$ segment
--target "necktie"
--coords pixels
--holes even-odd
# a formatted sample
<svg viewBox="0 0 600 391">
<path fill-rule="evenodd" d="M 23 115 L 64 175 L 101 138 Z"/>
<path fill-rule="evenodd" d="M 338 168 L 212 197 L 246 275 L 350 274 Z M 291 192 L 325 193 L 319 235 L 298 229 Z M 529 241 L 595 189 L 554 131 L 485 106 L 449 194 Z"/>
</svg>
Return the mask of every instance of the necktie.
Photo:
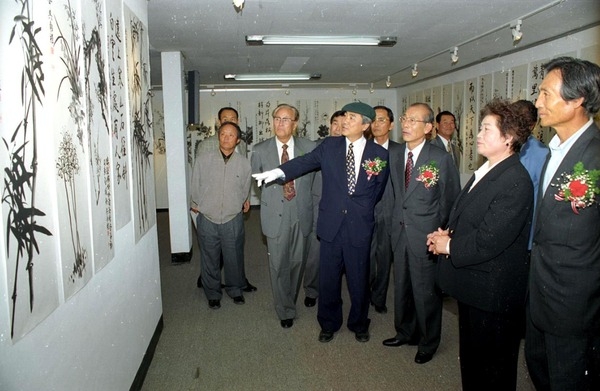
<svg viewBox="0 0 600 391">
<path fill-rule="evenodd" d="M 409 185 L 413 167 L 413 159 L 412 161 L 413 154 L 412 152 L 408 152 L 408 158 L 406 162 L 405 175 L 405 189 L 407 189 Z"/>
<path fill-rule="evenodd" d="M 350 143 L 346 159 L 346 168 L 348 188 L 348 194 L 351 195 L 354 193 L 356 184 L 355 170 L 355 166 L 353 149 L 353 145 L 354 144 Z"/>
<path fill-rule="evenodd" d="M 285 183 L 283 187 L 283 194 L 285 199 L 289 201 L 294 198 L 296 194 L 293 180 L 290 181 Z M 285 143 L 282 147 L 283 151 L 282 150 L 281 161 L 282 164 L 288 161 L 289 161 L 289 156 L 287 150 L 288 147 Z"/>
</svg>

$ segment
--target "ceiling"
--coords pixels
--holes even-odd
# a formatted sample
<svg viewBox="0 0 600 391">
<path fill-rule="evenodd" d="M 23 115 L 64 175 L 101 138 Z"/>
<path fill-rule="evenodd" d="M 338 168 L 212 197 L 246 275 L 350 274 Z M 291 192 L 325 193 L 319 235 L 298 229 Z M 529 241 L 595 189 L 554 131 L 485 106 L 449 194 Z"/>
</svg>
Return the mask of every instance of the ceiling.
<svg viewBox="0 0 600 391">
<path fill-rule="evenodd" d="M 400 87 L 547 41 L 600 23 L 600 1 L 596 0 L 312 0 L 246 0 L 242 11 L 237 13 L 231 0 L 148 0 L 148 22 L 152 85 L 162 86 L 160 51 L 179 51 L 183 53 L 185 71 L 198 70 L 201 89 L 279 86 L 283 83 L 262 84 L 224 80 L 224 73 L 299 72 L 322 74 L 320 80 L 305 82 L 284 82 L 291 86 L 327 88 L 349 86 L 384 88 L 389 75 L 392 87 Z M 246 46 L 244 36 L 253 34 L 320 35 L 362 35 L 397 36 L 397 44 L 392 47 L 334 46 Z M 513 44 L 510 25 L 522 18 L 523 39 L 517 44 Z M 450 53 L 458 45 L 459 62 L 451 65 Z M 419 77 L 411 77 L 411 67 L 418 62 Z"/>
</svg>

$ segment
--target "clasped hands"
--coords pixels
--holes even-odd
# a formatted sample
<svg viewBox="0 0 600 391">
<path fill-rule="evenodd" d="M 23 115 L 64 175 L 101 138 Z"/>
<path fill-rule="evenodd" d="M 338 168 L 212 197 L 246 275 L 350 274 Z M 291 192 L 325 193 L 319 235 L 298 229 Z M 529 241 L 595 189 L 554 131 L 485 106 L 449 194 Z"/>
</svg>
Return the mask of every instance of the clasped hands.
<svg viewBox="0 0 600 391">
<path fill-rule="evenodd" d="M 445 254 L 449 254 L 447 247 L 450 240 L 450 235 L 449 230 L 443 230 L 439 227 L 438 230 L 431 233 L 427 235 L 427 241 L 428 251 L 429 251 L 436 255 Z"/>
<path fill-rule="evenodd" d="M 284 178 L 285 176 L 284 172 L 281 169 L 278 168 L 271 170 L 260 173 L 252 174 L 252 177 L 256 180 L 259 187 L 264 183 L 265 185 L 280 178 Z"/>
</svg>

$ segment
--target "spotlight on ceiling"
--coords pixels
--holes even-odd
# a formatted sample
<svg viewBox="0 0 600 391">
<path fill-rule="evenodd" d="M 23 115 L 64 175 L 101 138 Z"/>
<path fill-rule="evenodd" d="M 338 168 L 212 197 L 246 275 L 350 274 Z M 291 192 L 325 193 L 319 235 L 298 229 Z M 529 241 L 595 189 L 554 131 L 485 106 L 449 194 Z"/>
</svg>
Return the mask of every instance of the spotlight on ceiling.
<svg viewBox="0 0 600 391">
<path fill-rule="evenodd" d="M 392 36 L 322 36 L 300 35 L 296 36 L 288 35 L 247 35 L 245 38 L 246 44 L 251 46 L 270 45 L 311 45 L 362 46 L 373 46 L 390 47 L 395 45 L 398 37 Z"/>
<path fill-rule="evenodd" d="M 391 82 L 391 77 L 389 76 L 387 76 L 386 84 L 386 88 L 390 88 L 392 83 Z"/>
<path fill-rule="evenodd" d="M 369 92 L 372 94 L 374 93 L 374 85 L 375 84 L 371 83 L 370 84 Z"/>
<path fill-rule="evenodd" d="M 511 24 L 512 35 L 513 39 L 513 44 L 516 44 L 522 39 L 523 33 L 521 29 L 522 25 L 522 20 L 520 19 L 513 24 Z"/>
<path fill-rule="evenodd" d="M 454 47 L 453 51 L 451 51 L 451 62 L 452 64 L 456 64 L 459 60 L 458 51 L 458 47 Z"/>
<path fill-rule="evenodd" d="M 233 5 L 236 12 L 239 13 L 243 10 L 245 0 L 233 0 Z"/>
<path fill-rule="evenodd" d="M 418 69 L 418 65 L 419 64 L 415 63 L 412 68 L 411 72 L 412 78 L 417 77 L 418 73 L 419 73 Z"/>
<path fill-rule="evenodd" d="M 308 73 L 267 73 L 263 74 L 225 74 L 224 76 L 225 80 L 246 81 L 292 81 L 315 80 L 321 78 L 321 74 L 317 73 L 310 74 Z"/>
</svg>

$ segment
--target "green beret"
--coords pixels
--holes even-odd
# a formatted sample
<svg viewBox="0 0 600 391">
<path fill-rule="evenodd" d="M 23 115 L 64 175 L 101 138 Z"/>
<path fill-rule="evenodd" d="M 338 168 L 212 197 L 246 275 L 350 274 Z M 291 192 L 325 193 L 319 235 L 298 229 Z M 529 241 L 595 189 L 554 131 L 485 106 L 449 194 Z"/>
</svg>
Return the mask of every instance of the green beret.
<svg viewBox="0 0 600 391">
<path fill-rule="evenodd" d="M 376 117 L 376 113 L 374 109 L 370 106 L 362 102 L 353 102 L 345 105 L 342 109 L 342 111 L 352 112 L 357 113 L 369 118 L 373 121 Z"/>
</svg>

